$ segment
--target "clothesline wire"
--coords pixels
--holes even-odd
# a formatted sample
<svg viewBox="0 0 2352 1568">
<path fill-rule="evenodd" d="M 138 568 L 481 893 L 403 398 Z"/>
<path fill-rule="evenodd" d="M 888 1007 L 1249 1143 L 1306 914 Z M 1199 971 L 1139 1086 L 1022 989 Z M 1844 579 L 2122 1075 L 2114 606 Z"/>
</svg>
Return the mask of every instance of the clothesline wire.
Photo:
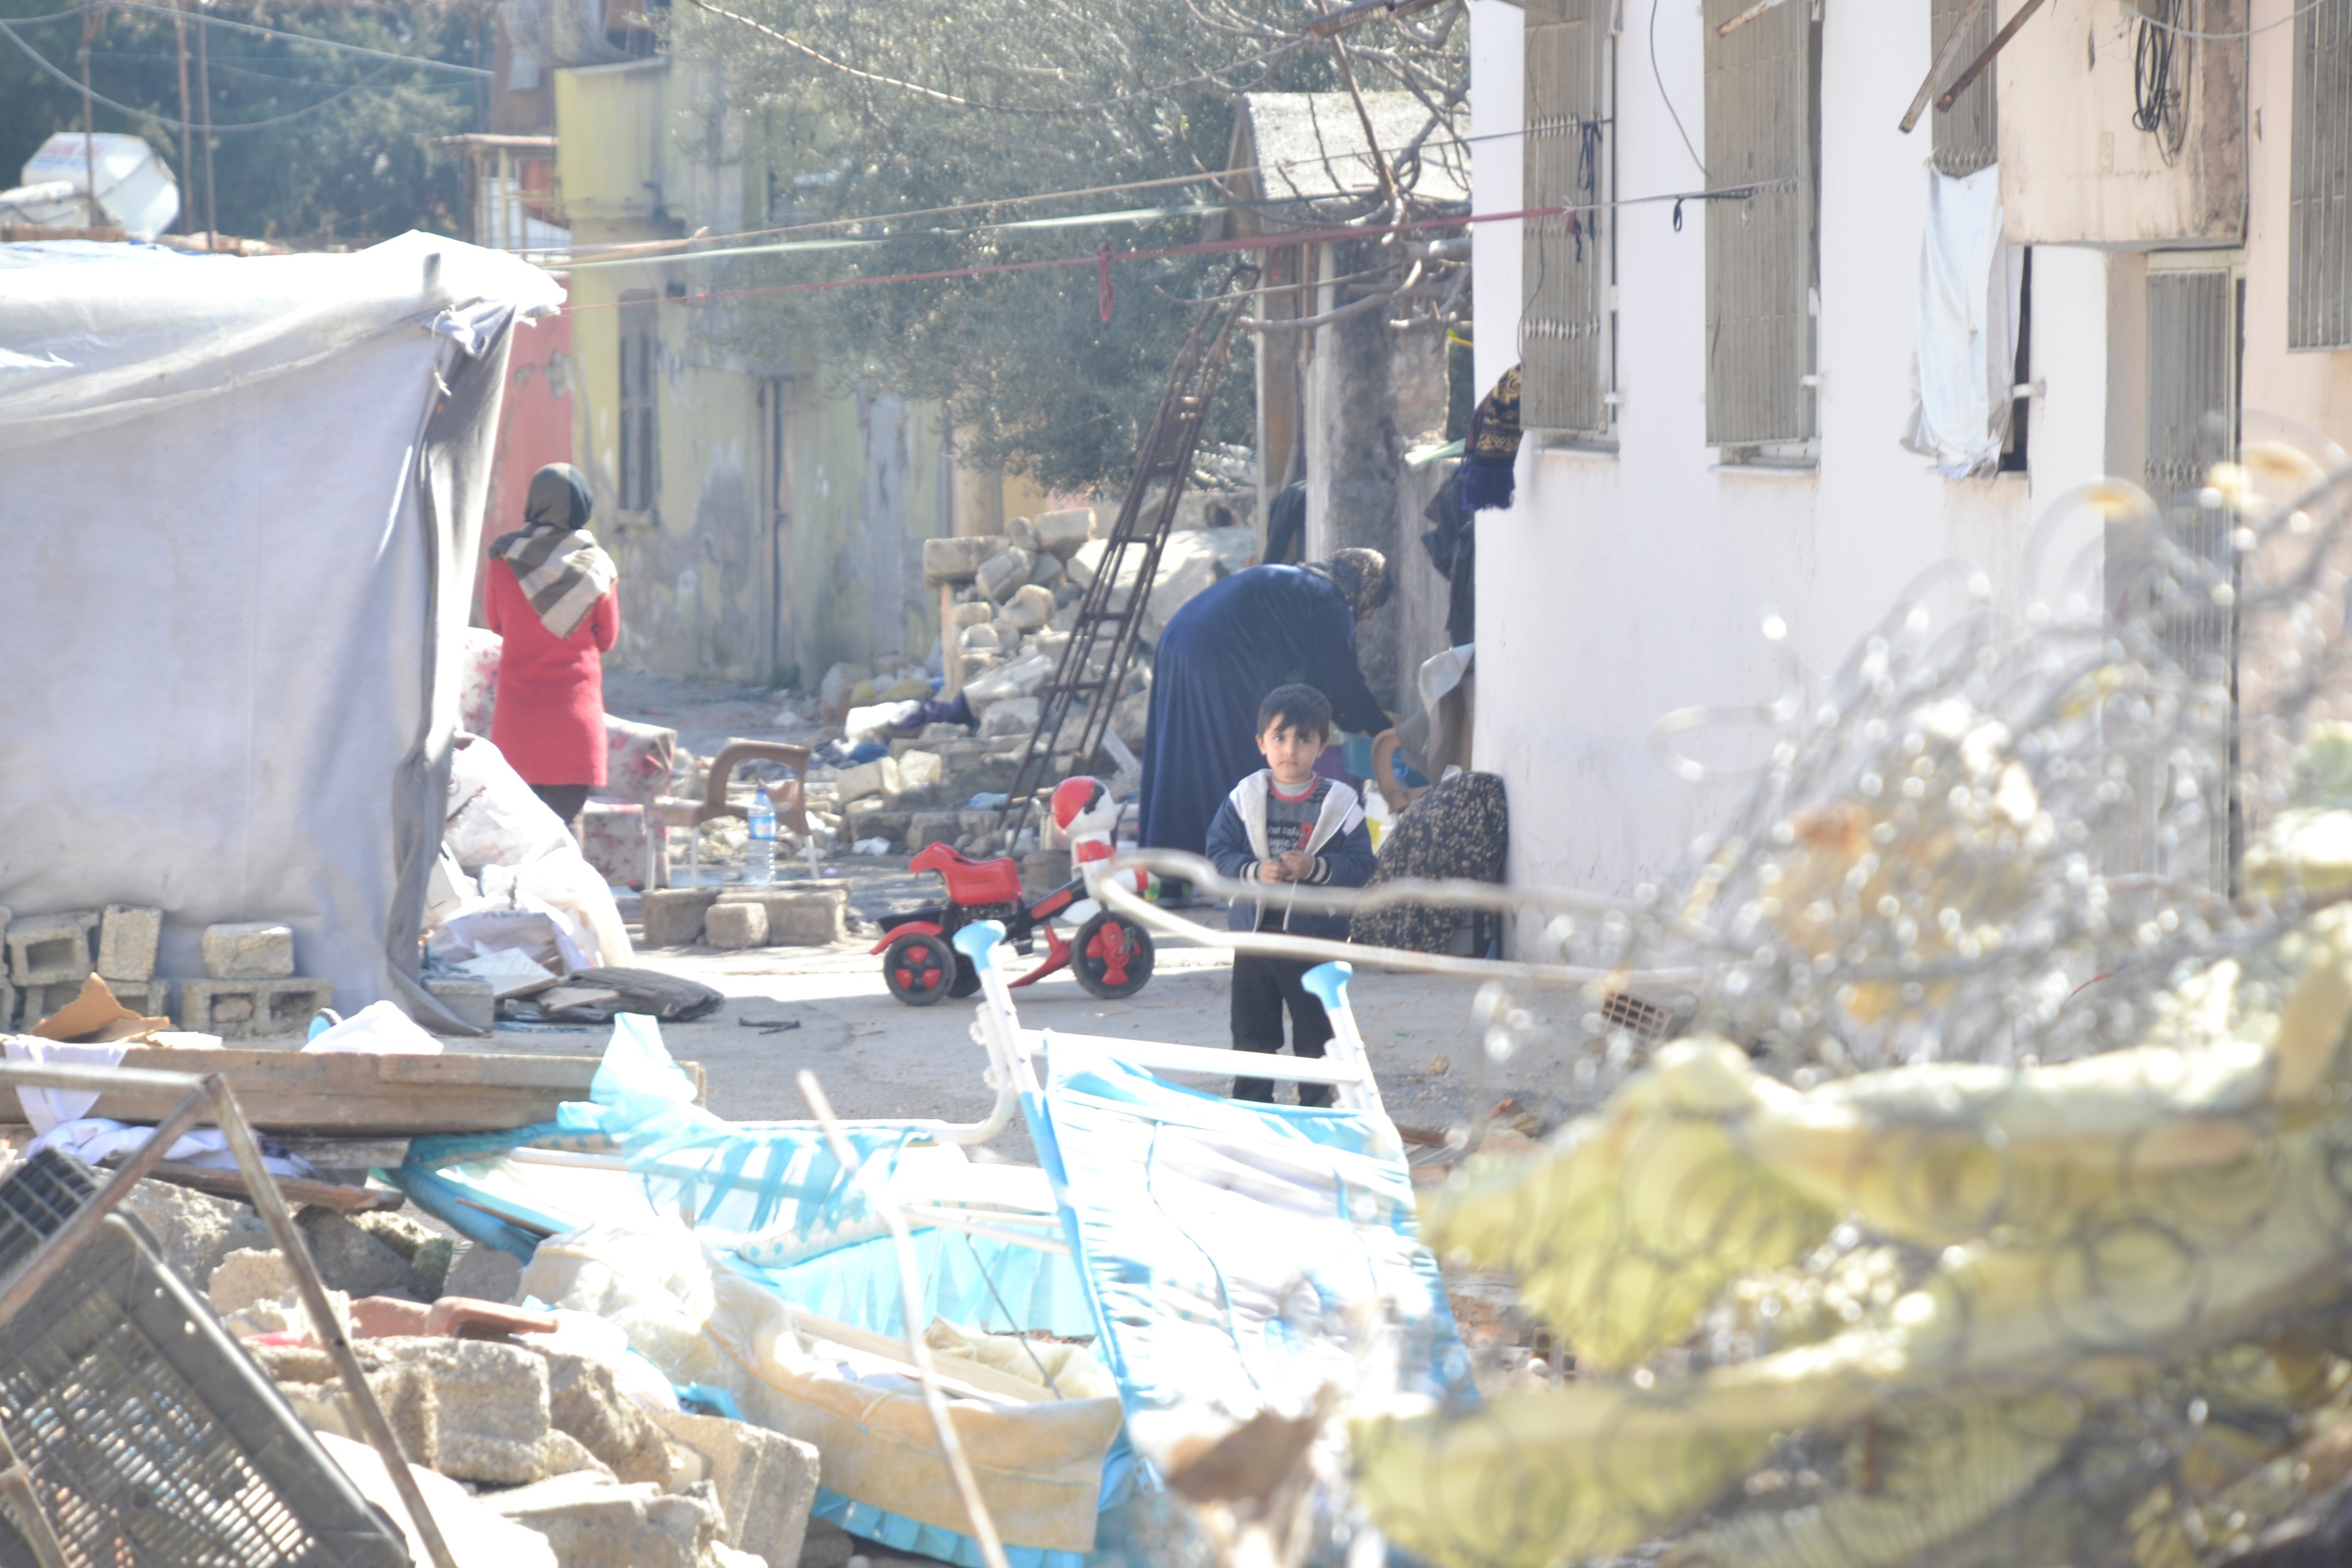
<svg viewBox="0 0 2352 1568">
<path fill-rule="evenodd" d="M 84 18 L 90 8 L 131 10 L 193 20 L 200 25 L 307 43 L 329 49 L 400 62 L 484 79 L 493 78 L 495 72 L 482 68 L 463 66 L 425 57 L 403 54 L 209 15 L 201 10 L 184 10 L 138 0 L 92 0 L 92 5 L 36 16 L 5 19 L 16 26 L 29 26 Z"/>
<path fill-rule="evenodd" d="M 361 90 L 377 86 L 380 79 L 394 66 L 389 60 L 364 78 L 316 102 L 281 115 L 257 121 L 205 125 L 179 119 L 122 102 L 92 91 L 87 94 L 92 101 L 133 117 L 143 118 L 175 130 L 220 133 L 264 129 L 299 120 Z M 0 20 L 0 32 L 46 72 L 79 94 L 86 91 L 79 80 L 47 59 L 17 35 L 8 21 Z"/>
<path fill-rule="evenodd" d="M 1745 199 L 1762 191 L 1793 186 L 1795 180 L 1784 178 L 1719 189 L 1663 194 L 1609 201 L 1422 219 L 1376 226 L 1336 228 L 1287 236 L 1255 236 L 1179 245 L 887 275 L 706 291 L 668 297 L 667 303 L 692 303 L 766 295 L 825 291 L 846 288 L 945 280 L 1118 263 L 1132 263 L 1189 256 L 1362 239 L 1429 229 L 1547 217 L 1645 205 Z M 564 305 L 562 314 L 623 307 L 623 300 Z"/>
<path fill-rule="evenodd" d="M 2128 0 L 2118 0 L 2133 11 L 2133 19 L 2144 26 L 2179 37 L 2201 41 L 2240 41 L 2289 24 L 2318 9 L 2330 0 L 2307 0 L 2293 8 L 2286 16 L 2242 30 L 2221 33 L 2196 31 L 2158 19 L 2128 5 Z"/>
</svg>

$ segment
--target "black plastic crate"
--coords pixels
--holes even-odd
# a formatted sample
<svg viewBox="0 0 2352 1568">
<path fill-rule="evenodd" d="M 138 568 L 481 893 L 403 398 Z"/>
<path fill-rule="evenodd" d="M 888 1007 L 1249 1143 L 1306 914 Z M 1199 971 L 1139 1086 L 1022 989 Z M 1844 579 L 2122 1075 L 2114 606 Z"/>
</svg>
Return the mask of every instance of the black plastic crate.
<svg viewBox="0 0 2352 1568">
<path fill-rule="evenodd" d="M 23 1311 L 0 1329 L 0 1422 L 27 1468 L 70 1563 L 86 1568 L 404 1568 L 410 1561 L 399 1531 L 334 1464 L 269 1380 L 195 1294 L 120 1216 L 110 1216 Z M 30 1550 L 14 1530 L 0 1530 L 0 1565 L 36 1568 Z"/>
<path fill-rule="evenodd" d="M 4 1278 L 96 1194 L 98 1183 L 89 1168 L 76 1156 L 56 1150 L 43 1150 L 31 1156 L 0 1183 L 0 1279 Z"/>
</svg>

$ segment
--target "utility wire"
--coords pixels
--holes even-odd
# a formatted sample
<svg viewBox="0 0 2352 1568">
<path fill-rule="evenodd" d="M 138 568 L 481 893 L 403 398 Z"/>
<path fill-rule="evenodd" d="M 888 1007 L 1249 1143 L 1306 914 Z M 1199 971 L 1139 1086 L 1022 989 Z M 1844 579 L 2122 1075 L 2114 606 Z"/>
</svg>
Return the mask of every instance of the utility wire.
<svg viewBox="0 0 2352 1568">
<path fill-rule="evenodd" d="M 258 121 L 227 123 L 215 122 L 206 127 L 126 103 L 90 91 L 89 99 L 128 115 L 146 119 L 176 130 L 208 131 L 215 133 L 257 130 L 283 124 L 304 117 L 359 91 L 377 86 L 379 79 L 394 68 L 389 61 L 365 78 L 320 100 L 288 113 Z M 47 59 L 23 39 L 7 21 L 0 21 L 0 36 L 5 36 L 46 73 L 69 87 L 78 97 L 85 92 L 79 81 Z"/>
<path fill-rule="evenodd" d="M 2216 33 L 2193 30 L 2147 16 L 2136 7 L 2131 7 L 2134 19 L 2146 26 L 2179 37 L 2203 41 L 2234 41 L 2242 40 L 2292 23 L 2328 4 L 2330 0 L 2306 0 L 2284 17 L 2240 31 Z"/>
<path fill-rule="evenodd" d="M 692 1 L 700 9 L 750 28 L 830 68 L 865 81 L 895 88 L 936 101 L 970 110 L 1038 117 L 1060 117 L 1082 114 L 1151 99 L 1216 79 L 1228 72 L 1282 58 L 1318 40 L 1297 37 L 1279 47 L 1178 81 L 1087 103 L 1051 107 L 1008 105 L 970 100 L 918 84 L 866 71 L 826 56 L 813 47 L 756 20 L 702 0 Z"/>
<path fill-rule="evenodd" d="M 1691 142 L 1664 81 L 1656 50 L 1657 16 L 1661 0 L 1653 0 L 1648 29 L 1648 55 L 1657 89 L 1685 146 L 1704 179 L 1707 176 L 1706 163 Z"/>
<path fill-rule="evenodd" d="M 93 5 L 37 16 L 6 19 L 17 26 L 31 26 L 82 18 L 89 8 L 100 7 L 134 11 L 194 19 L 204 25 L 267 37 L 293 40 L 332 50 L 411 64 L 479 79 L 491 79 L 495 72 L 481 68 L 463 66 L 419 56 L 404 55 L 326 38 L 208 15 L 202 11 L 184 12 L 138 0 L 93 0 Z"/>
</svg>

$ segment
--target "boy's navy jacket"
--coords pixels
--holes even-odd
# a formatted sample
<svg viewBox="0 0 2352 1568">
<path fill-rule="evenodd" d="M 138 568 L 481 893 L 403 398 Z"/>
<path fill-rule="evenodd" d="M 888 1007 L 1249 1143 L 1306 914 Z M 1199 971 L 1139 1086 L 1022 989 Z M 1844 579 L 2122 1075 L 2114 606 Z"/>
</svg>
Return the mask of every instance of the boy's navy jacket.
<svg viewBox="0 0 2352 1568">
<path fill-rule="evenodd" d="M 1358 887 L 1369 883 L 1377 863 L 1361 802 L 1349 785 L 1333 779 L 1307 843 L 1307 852 L 1318 858 L 1310 885 Z M 1254 881 L 1257 865 L 1268 856 L 1266 816 L 1271 769 L 1261 769 L 1237 783 L 1222 805 L 1208 832 L 1205 854 L 1223 878 Z M 1279 915 L 1275 926 L 1295 935 L 1347 941 L 1350 917 L 1289 908 L 1294 883 L 1264 883 L 1256 897 L 1234 900 L 1229 910 L 1230 930 L 1255 931 L 1262 911 Z"/>
</svg>

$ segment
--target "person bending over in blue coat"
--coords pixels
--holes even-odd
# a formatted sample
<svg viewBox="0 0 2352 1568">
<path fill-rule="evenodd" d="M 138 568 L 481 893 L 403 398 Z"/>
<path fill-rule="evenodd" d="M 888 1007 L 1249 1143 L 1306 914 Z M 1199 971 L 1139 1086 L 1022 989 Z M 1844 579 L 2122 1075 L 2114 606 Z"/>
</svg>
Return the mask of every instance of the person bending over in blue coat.
<svg viewBox="0 0 2352 1568">
<path fill-rule="evenodd" d="M 1332 705 L 1313 687 L 1293 684 L 1277 688 L 1262 700 L 1256 720 L 1256 745 L 1269 765 L 1241 779 L 1222 805 L 1207 833 L 1207 857 L 1224 878 L 1261 884 L 1265 891 L 1232 901 L 1230 928 L 1346 941 L 1349 917 L 1293 910 L 1289 892 L 1298 885 L 1358 887 L 1368 883 L 1377 865 L 1363 805 L 1349 784 L 1318 775 L 1313 767 L 1331 735 Z M 1278 1054 L 1284 1045 L 1283 1009 L 1289 1006 L 1293 1053 L 1320 1058 L 1334 1030 L 1321 1004 L 1304 989 L 1303 975 L 1319 961 L 1237 952 L 1232 971 L 1231 1026 L 1234 1049 Z M 1234 1098 L 1271 1103 L 1274 1086 L 1270 1079 L 1236 1078 Z M 1299 1085 L 1301 1105 L 1329 1106 L 1335 1092 L 1328 1085 Z"/>
</svg>

